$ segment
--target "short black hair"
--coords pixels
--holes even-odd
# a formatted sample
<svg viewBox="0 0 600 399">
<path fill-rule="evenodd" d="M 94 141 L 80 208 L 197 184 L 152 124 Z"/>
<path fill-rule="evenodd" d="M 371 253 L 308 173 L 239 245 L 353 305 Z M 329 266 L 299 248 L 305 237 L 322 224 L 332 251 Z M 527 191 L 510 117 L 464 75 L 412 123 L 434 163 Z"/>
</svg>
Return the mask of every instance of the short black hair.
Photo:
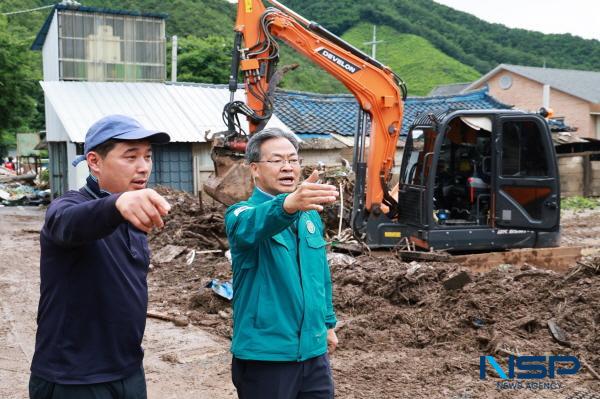
<svg viewBox="0 0 600 399">
<path fill-rule="evenodd" d="M 93 148 L 89 151 L 94 151 L 100 155 L 100 157 L 104 159 L 107 155 L 119 142 L 123 142 L 125 140 L 114 139 L 110 139 Z"/>
</svg>

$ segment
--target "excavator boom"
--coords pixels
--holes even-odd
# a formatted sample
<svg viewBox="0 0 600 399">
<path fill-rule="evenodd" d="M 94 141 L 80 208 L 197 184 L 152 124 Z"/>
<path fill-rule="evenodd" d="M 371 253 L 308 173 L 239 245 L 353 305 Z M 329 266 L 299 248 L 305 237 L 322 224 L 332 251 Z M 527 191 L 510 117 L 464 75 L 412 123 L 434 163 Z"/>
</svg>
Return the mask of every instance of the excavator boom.
<svg viewBox="0 0 600 399">
<path fill-rule="evenodd" d="M 244 132 L 240 131 L 236 118 L 241 114 L 248 118 L 250 135 L 263 128 L 273 112 L 272 95 L 275 88 L 275 73 L 279 55 L 279 45 L 276 39 L 280 39 L 328 72 L 346 86 L 356 98 L 363 112 L 368 115 L 370 128 L 368 151 L 365 144 L 364 134 L 355 164 L 367 172 L 364 178 L 367 183 L 358 194 L 362 198 L 361 205 L 367 211 L 380 207 L 385 198 L 390 198 L 386 184 L 389 179 L 394 160 L 396 145 L 401 128 L 406 87 L 399 77 L 388 68 L 314 22 L 310 22 L 276 1 L 270 1 L 275 7 L 266 8 L 260 0 L 239 0 L 237 11 L 235 45 L 229 89 L 236 90 L 238 70 L 242 74 L 247 98 L 244 104 L 232 102 L 224 108 L 230 132 L 226 136 L 222 147 L 231 149 L 234 143 L 240 148 L 239 143 L 244 140 Z M 231 182 L 226 186 L 237 185 Z M 237 179 L 241 174 L 235 173 Z"/>
</svg>

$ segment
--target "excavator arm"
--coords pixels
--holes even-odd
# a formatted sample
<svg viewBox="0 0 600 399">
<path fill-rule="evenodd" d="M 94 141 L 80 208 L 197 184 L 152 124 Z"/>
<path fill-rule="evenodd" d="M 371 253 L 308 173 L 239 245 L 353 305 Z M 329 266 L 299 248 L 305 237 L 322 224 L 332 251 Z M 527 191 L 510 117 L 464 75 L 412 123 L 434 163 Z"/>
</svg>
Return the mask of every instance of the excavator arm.
<svg viewBox="0 0 600 399">
<path fill-rule="evenodd" d="M 361 108 L 370 118 L 369 146 L 366 159 L 366 175 L 365 208 L 370 211 L 375 205 L 379 206 L 387 195 L 385 184 L 389 179 L 394 160 L 397 140 L 400 133 L 406 89 L 404 83 L 391 70 L 320 26 L 303 18 L 276 1 L 268 1 L 277 8 L 266 8 L 260 0 L 239 0 L 235 27 L 236 36 L 230 88 L 237 88 L 237 72 L 241 70 L 247 95 L 246 108 L 240 104 L 235 105 L 229 104 L 225 111 L 230 127 L 234 124 L 234 115 L 240 112 L 248 117 L 250 134 L 261 129 L 271 115 L 273 109 L 270 94 L 274 89 L 271 85 L 278 59 L 278 42 L 274 39 L 280 39 L 321 67 L 346 86 L 356 98 Z M 360 157 L 365 154 L 356 154 Z"/>
<path fill-rule="evenodd" d="M 352 224 L 355 234 L 359 234 L 371 213 L 376 216 L 385 212 L 392 219 L 397 209 L 397 202 L 389 192 L 387 184 L 391 176 L 398 138 L 401 128 L 406 87 L 400 78 L 387 67 L 317 24 L 306 19 L 274 0 L 268 0 L 274 7 L 265 8 L 261 0 L 238 0 L 234 45 L 229 83 L 230 101 L 224 108 L 223 118 L 229 130 L 213 136 L 213 149 L 211 155 L 215 164 L 215 175 L 204 184 L 204 191 L 214 198 L 228 205 L 246 198 L 251 190 L 250 174 L 242 159 L 248 136 L 263 129 L 273 113 L 272 96 L 283 71 L 276 71 L 279 55 L 279 39 L 318 65 L 346 86 L 357 100 L 362 111 L 358 131 L 355 136 L 354 165 L 356 176 Z M 246 101 L 234 101 L 240 75 L 242 76 L 246 95 Z M 244 131 L 240 122 L 240 115 L 248 120 L 248 132 Z M 367 127 L 369 131 L 369 141 L 367 146 Z"/>
</svg>

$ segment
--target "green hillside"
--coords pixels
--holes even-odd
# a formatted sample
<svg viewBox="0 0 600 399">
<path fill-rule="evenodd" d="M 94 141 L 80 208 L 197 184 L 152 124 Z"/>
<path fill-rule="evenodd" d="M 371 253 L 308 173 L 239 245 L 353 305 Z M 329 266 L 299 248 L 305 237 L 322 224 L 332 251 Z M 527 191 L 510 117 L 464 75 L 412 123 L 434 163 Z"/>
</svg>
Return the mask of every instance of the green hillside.
<svg viewBox="0 0 600 399">
<path fill-rule="evenodd" d="M 441 84 L 473 81 L 480 77 L 479 73 L 474 69 L 459 62 L 443 53 L 430 44 L 426 39 L 410 34 L 401 34 L 389 27 L 384 26 L 377 29 L 377 39 L 384 42 L 377 45 L 377 59 L 387 65 L 404 79 L 407 83 L 410 95 L 425 95 L 434 87 Z M 343 38 L 370 55 L 371 47 L 363 44 L 372 37 L 372 24 L 361 23 L 344 33 Z"/>
<path fill-rule="evenodd" d="M 567 34 L 549 35 L 487 23 L 473 16 L 427 0 L 379 0 L 375 2 L 361 2 L 346 0 L 284 0 L 284 4 L 306 17 L 315 21 L 369 53 L 370 49 L 361 44 L 371 39 L 372 25 L 378 25 L 378 39 L 386 41 L 378 47 L 378 59 L 388 65 L 407 82 L 410 95 L 423 95 L 436 85 L 470 81 L 502 63 L 561 68 L 600 70 L 600 41 L 588 40 Z M 179 75 L 181 79 L 200 82 L 227 83 L 236 6 L 223 0 L 79 0 L 84 6 L 167 13 L 167 36 L 180 35 Z M 0 148 L 16 130 L 43 130 L 43 95 L 38 82 L 41 77 L 41 53 L 27 50 L 51 10 L 46 9 L 26 13 L 0 17 L 0 111 L 4 116 L 0 124 Z M 301 67 L 285 76 L 282 86 L 289 89 L 329 93 L 346 91 L 340 83 L 290 49 L 282 48 L 281 65 L 299 62 Z M 33 8 L 53 4 L 51 0 L 0 0 L 0 13 Z"/>
<path fill-rule="evenodd" d="M 401 34 L 389 27 L 383 26 L 377 30 L 377 39 L 384 41 L 378 45 L 377 59 L 388 66 L 403 78 L 409 87 L 409 95 L 424 96 L 434 87 L 441 84 L 475 81 L 481 75 L 473 68 L 465 65 L 446 55 L 430 44 L 426 39 L 410 34 Z M 300 68 L 286 75 L 281 86 L 287 89 L 302 90 L 325 93 L 332 93 L 345 91 L 342 85 L 324 71 L 288 48 L 283 48 L 281 65 L 300 63 Z M 370 54 L 372 48 L 363 44 L 372 38 L 372 24 L 361 23 L 347 31 L 342 37 L 351 44 Z"/>
<path fill-rule="evenodd" d="M 348 0 L 315 0 L 308 2 L 304 0 L 286 0 L 286 5 L 308 18 L 318 22 L 339 36 L 361 22 L 390 26 L 402 33 L 414 34 L 426 39 L 437 48 L 449 56 L 484 73 L 501 63 L 508 63 L 532 66 L 542 66 L 545 62 L 548 67 L 587 70 L 600 70 L 600 42 L 596 40 L 589 40 L 566 34 L 545 34 L 519 29 L 511 29 L 499 24 L 488 23 L 469 14 L 455 10 L 430 0 L 379 0 L 375 2 L 359 2 Z"/>
</svg>

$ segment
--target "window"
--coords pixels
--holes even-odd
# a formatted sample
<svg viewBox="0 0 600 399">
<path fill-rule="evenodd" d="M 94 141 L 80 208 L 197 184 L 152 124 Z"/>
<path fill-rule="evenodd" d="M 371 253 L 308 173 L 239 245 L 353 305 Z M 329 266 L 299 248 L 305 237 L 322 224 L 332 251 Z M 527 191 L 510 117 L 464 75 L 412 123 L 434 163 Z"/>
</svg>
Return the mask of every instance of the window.
<svg viewBox="0 0 600 399">
<path fill-rule="evenodd" d="M 537 124 L 532 121 L 509 121 L 503 123 L 502 136 L 502 177 L 543 177 L 548 176 L 548 161 L 544 146 L 544 138 L 541 133 Z"/>
<path fill-rule="evenodd" d="M 436 136 L 436 131 L 428 129 L 429 130 L 414 129 L 409 132 L 407 139 L 403 157 L 403 162 L 401 176 L 401 183 L 406 184 L 423 185 L 428 175 L 432 157 L 431 157 Z"/>
<path fill-rule="evenodd" d="M 166 77 L 165 60 L 166 56 L 165 43 L 165 27 L 163 19 L 127 15 L 95 14 L 70 10 L 61 10 L 59 14 L 59 63 L 61 80 L 124 81 L 164 81 Z"/>
</svg>

